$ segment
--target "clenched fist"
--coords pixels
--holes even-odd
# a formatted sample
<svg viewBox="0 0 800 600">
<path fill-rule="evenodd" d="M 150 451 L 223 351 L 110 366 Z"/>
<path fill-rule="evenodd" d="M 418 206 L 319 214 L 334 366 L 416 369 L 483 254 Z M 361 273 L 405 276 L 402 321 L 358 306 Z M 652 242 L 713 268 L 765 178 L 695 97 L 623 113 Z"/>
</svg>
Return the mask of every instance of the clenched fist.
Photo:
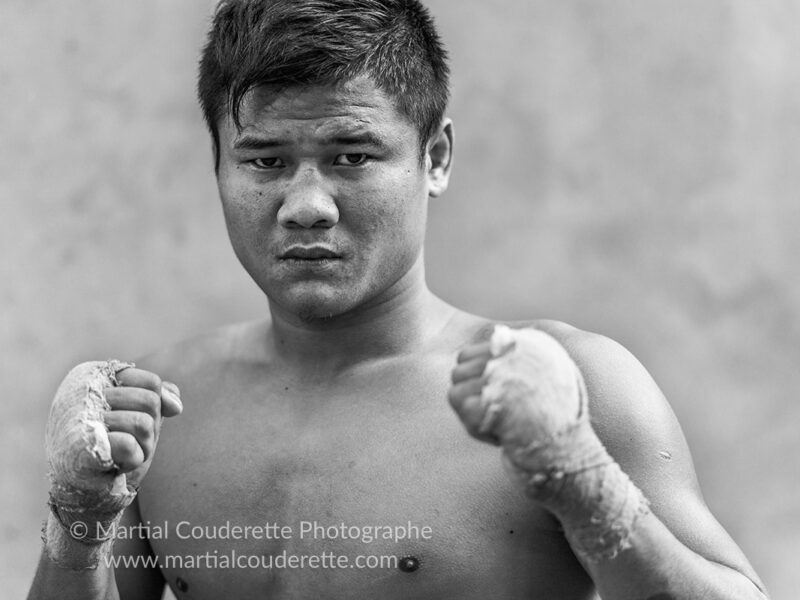
<svg viewBox="0 0 800 600">
<path fill-rule="evenodd" d="M 470 346 L 461 352 L 452 374 L 453 383 L 449 395 L 451 404 L 473 436 L 502 446 L 504 465 L 528 495 L 553 513 L 564 524 L 572 549 L 587 562 L 613 558 L 630 545 L 630 534 L 640 516 L 648 512 L 648 503 L 641 492 L 608 453 L 594 431 L 589 420 L 587 393 L 581 373 L 562 346 L 546 333 L 532 329 L 514 330 L 497 325 L 489 342 Z"/>
<path fill-rule="evenodd" d="M 135 368 L 132 364 L 115 361 L 82 363 L 71 370 L 59 387 L 52 405 L 46 431 L 46 446 L 51 478 L 50 503 L 53 518 L 49 519 L 45 532 L 45 544 L 52 559 L 71 568 L 85 568 L 68 555 L 69 546 L 64 537 L 65 532 L 86 545 L 100 545 L 111 538 L 96 533 L 110 531 L 122 512 L 134 499 L 140 482 L 149 468 L 158 439 L 163 418 L 179 414 L 183 410 L 177 386 L 161 380 L 156 374 Z M 80 520 L 82 535 L 76 538 L 73 524 Z"/>
<path fill-rule="evenodd" d="M 563 347 L 551 336 L 539 330 L 532 329 L 512 330 L 505 326 L 497 325 L 490 341 L 468 346 L 458 356 L 458 363 L 452 372 L 452 386 L 449 393 L 450 402 L 469 432 L 476 438 L 508 448 L 543 443 L 562 432 L 576 422 L 584 408 L 585 388 L 580 372 Z"/>
</svg>

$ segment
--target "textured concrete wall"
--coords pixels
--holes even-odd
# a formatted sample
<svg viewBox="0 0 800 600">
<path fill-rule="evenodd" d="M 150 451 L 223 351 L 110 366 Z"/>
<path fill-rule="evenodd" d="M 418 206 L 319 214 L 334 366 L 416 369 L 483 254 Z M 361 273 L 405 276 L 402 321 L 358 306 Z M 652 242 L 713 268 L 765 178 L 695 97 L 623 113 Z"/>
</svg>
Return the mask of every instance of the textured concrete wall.
<svg viewBox="0 0 800 600">
<path fill-rule="evenodd" d="M 655 0 L 641 3 L 616 0 L 431 0 L 453 58 L 457 166 L 451 191 L 433 205 L 427 256 L 431 287 L 453 303 L 497 318 L 553 317 L 615 337 L 636 353 L 659 381 L 685 427 L 708 503 L 751 558 L 777 600 L 793 598 L 800 584 L 794 564 L 800 551 L 799 389 L 800 385 L 800 282 L 796 260 L 800 253 L 800 32 L 800 1 Z M 161 344 L 219 324 L 259 316 L 267 307 L 229 250 L 216 197 L 208 144 L 193 96 L 195 64 L 211 1 L 0 0 L 0 378 L 4 391 L 0 457 L 2 468 L 0 577 L 10 597 L 24 595 L 37 559 L 46 488 L 42 433 L 52 391 L 68 367 L 83 359 L 110 356 L 133 357 Z"/>
</svg>

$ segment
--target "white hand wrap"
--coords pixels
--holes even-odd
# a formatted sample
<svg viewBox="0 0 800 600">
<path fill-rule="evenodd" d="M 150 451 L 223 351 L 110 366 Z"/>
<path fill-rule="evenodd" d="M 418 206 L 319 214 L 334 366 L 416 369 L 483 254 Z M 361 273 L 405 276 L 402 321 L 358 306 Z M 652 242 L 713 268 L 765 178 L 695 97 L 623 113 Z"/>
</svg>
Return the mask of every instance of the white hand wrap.
<svg viewBox="0 0 800 600">
<path fill-rule="evenodd" d="M 503 462 L 515 478 L 521 482 L 527 494 L 552 512 L 565 526 L 566 534 L 574 551 L 584 559 L 592 562 L 611 559 L 630 546 L 630 535 L 639 516 L 648 512 L 648 504 L 641 492 L 608 453 L 594 431 L 589 420 L 587 392 L 580 371 L 560 344 L 550 336 L 539 330 L 512 330 L 503 326 L 497 326 L 491 340 L 492 359 L 485 370 L 487 381 L 481 397 L 487 403 L 481 432 L 497 436 L 503 446 Z M 568 404 L 577 397 L 578 410 L 574 411 L 575 404 Z"/>
<path fill-rule="evenodd" d="M 70 371 L 59 387 L 52 405 L 46 431 L 46 450 L 50 467 L 51 487 L 49 501 L 51 512 L 43 529 L 43 539 L 48 556 L 59 566 L 76 570 L 96 568 L 103 556 L 110 554 L 114 529 L 123 511 L 135 498 L 136 490 L 127 484 L 125 475 L 119 473 L 112 459 L 108 432 L 102 414 L 110 408 L 104 396 L 104 389 L 118 384 L 115 374 L 133 364 L 112 360 L 104 362 L 89 362 L 80 364 Z"/>
</svg>

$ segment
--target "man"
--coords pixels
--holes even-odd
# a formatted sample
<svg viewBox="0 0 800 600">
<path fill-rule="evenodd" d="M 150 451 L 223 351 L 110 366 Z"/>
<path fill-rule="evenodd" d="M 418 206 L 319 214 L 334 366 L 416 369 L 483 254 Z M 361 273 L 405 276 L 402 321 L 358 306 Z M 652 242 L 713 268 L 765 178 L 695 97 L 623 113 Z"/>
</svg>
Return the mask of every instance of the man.
<svg viewBox="0 0 800 600">
<path fill-rule="evenodd" d="M 445 116 L 448 69 L 429 14 L 414 0 L 241 0 L 220 4 L 200 65 L 199 96 L 214 142 L 215 169 L 230 239 L 240 262 L 269 299 L 270 319 L 230 327 L 155 353 L 133 367 L 116 362 L 81 365 L 60 387 L 47 431 L 53 483 L 43 554 L 30 597 L 155 599 L 167 583 L 180 598 L 594 598 L 764 598 L 763 588 L 751 566 L 702 502 L 686 442 L 668 405 L 640 363 L 612 340 L 543 319 L 504 327 L 453 308 L 432 295 L 425 285 L 422 253 L 428 200 L 445 192 L 452 165 L 453 125 Z M 87 439 L 102 471 L 84 462 Z"/>
</svg>

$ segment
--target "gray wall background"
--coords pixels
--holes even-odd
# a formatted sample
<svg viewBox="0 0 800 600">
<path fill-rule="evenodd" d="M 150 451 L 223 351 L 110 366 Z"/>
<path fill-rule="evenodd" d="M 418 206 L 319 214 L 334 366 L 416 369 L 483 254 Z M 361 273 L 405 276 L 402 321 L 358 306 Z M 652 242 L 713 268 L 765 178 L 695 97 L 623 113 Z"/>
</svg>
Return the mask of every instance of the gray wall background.
<svg viewBox="0 0 800 600">
<path fill-rule="evenodd" d="M 615 0 L 430 0 L 453 58 L 456 165 L 451 191 L 432 205 L 427 257 L 430 286 L 444 298 L 467 309 L 497 318 L 554 317 L 611 336 L 629 347 L 659 381 L 685 428 L 708 504 L 747 553 L 777 600 L 793 598 L 800 588 L 795 562 L 800 554 L 800 407 L 796 399 L 800 383 L 800 236 L 800 3 L 796 0 L 652 0 L 644 3 Z M 0 0 L 0 379 L 3 391 L 0 442 L 3 490 L 0 496 L 0 579 L 9 598 L 24 596 L 35 568 L 47 489 L 42 433 L 52 393 L 69 366 L 86 359 L 135 356 L 198 331 L 263 314 L 267 306 L 230 251 L 216 197 L 209 147 L 193 92 L 196 58 L 212 4 L 209 0 Z"/>
</svg>

